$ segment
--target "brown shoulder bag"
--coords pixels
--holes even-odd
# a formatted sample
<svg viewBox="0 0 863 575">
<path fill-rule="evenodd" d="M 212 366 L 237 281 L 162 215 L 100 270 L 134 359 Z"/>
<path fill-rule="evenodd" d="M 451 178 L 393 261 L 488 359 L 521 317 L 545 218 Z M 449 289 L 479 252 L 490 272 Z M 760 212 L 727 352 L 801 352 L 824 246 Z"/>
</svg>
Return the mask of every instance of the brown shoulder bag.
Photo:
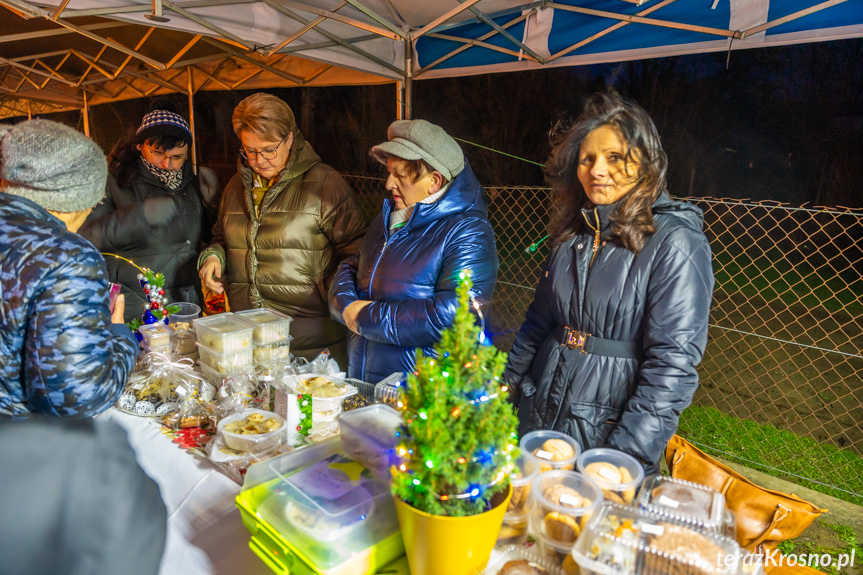
<svg viewBox="0 0 863 575">
<path fill-rule="evenodd" d="M 676 434 L 669 442 L 666 451 L 666 461 L 672 477 L 690 481 L 711 487 L 725 496 L 727 508 L 735 513 L 737 521 L 737 541 L 743 548 L 752 551 L 762 544 L 766 547 L 772 547 L 782 541 L 799 537 L 817 517 L 826 511 L 792 494 L 762 488 L 725 465 L 707 455 Z"/>
</svg>

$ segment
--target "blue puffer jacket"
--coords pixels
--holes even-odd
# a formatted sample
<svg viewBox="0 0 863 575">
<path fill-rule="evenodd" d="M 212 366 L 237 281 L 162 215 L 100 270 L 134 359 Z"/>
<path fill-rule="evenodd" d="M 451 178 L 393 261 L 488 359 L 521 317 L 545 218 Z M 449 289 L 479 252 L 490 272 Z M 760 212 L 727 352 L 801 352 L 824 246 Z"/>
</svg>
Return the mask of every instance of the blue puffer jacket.
<svg viewBox="0 0 863 575">
<path fill-rule="evenodd" d="M 655 231 L 638 255 L 609 240 L 611 204 L 583 211 L 585 230 L 550 251 L 533 301 L 511 351 L 505 376 L 520 395 L 519 416 L 522 433 L 534 429 L 555 429 L 574 437 L 583 449 L 607 446 L 635 455 L 650 471 L 655 471 L 664 448 L 677 429 L 680 413 L 689 405 L 699 382 L 696 368 L 704 353 L 713 285 L 710 245 L 702 231 L 702 212 L 691 204 L 673 201 L 663 193 L 653 205 Z M 587 353 L 561 345 L 561 329 L 565 326 L 609 340 L 635 343 L 637 359 Z M 600 232 L 598 251 L 593 253 L 595 230 Z"/>
<path fill-rule="evenodd" d="M 0 192 L 0 341 L 0 415 L 26 416 L 33 412 L 56 416 L 93 416 L 108 408 L 118 397 L 133 368 L 137 347 L 128 326 L 111 324 L 108 303 L 108 282 L 103 258 L 93 245 L 79 235 L 69 232 L 61 221 L 30 200 Z"/>
<path fill-rule="evenodd" d="M 442 198 L 431 204 L 417 204 L 407 224 L 390 236 L 388 224 L 394 206 L 392 200 L 386 200 L 382 211 L 368 229 L 360 253 L 342 262 L 330 289 L 330 308 L 333 319 L 343 322 L 342 313 L 349 304 L 357 300 L 374 301 L 360 312 L 357 321 L 361 336 L 348 333 L 349 377 L 375 383 L 395 372 L 414 371 L 416 347 L 430 355 L 444 330 L 451 325 L 457 306 L 456 289 L 459 272 L 470 269 L 476 297 L 482 302 L 490 302 L 496 281 L 498 262 L 494 232 L 487 218 L 487 197 L 467 162 L 465 167 L 452 181 Z"/>
</svg>

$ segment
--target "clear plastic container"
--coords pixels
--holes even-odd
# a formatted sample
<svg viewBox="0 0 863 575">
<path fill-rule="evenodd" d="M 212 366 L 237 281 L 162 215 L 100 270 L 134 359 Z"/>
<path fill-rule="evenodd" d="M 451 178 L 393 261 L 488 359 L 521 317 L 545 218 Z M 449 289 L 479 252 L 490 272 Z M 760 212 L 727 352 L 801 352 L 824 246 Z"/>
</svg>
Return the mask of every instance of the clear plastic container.
<svg viewBox="0 0 863 575">
<path fill-rule="evenodd" d="M 582 474 L 566 470 L 556 470 L 539 474 L 533 481 L 531 495 L 533 505 L 530 515 L 531 532 L 541 535 L 557 545 L 573 545 L 602 501 L 601 491 L 595 484 Z"/>
<path fill-rule="evenodd" d="M 256 344 L 265 345 L 288 341 L 290 334 L 290 325 L 293 320 L 291 317 L 271 309 L 263 308 L 253 309 L 235 312 L 236 317 L 254 327 L 254 339 Z"/>
<path fill-rule="evenodd" d="M 396 434 L 403 423 L 402 415 L 388 406 L 380 404 L 341 413 L 338 418 L 343 451 L 347 456 L 361 463 L 380 480 L 388 481 L 391 476 L 390 467 L 397 464 L 398 458 L 396 451 L 398 440 Z"/>
<path fill-rule="evenodd" d="M 577 470 L 591 479 L 602 489 L 605 500 L 627 505 L 633 504 L 637 489 L 641 484 L 644 478 L 644 469 L 638 460 L 628 454 L 609 448 L 594 448 L 586 451 L 579 456 L 577 463 Z"/>
<path fill-rule="evenodd" d="M 375 385 L 364 381 L 352 378 L 347 378 L 343 381 L 357 389 L 357 394 L 349 397 L 345 401 L 342 406 L 344 411 L 359 409 L 374 404 L 374 393 Z"/>
<path fill-rule="evenodd" d="M 275 362 L 280 363 L 287 363 L 290 359 L 290 342 L 292 338 L 286 340 L 275 344 L 260 345 L 256 345 L 253 353 L 255 363 L 263 365 L 271 364 Z"/>
<path fill-rule="evenodd" d="M 536 570 L 535 573 L 544 573 L 547 575 L 563 575 L 563 571 L 550 560 L 541 556 L 536 550 L 528 549 L 521 546 L 511 546 L 494 550 L 486 567 L 482 572 L 482 575 L 505 575 L 509 572 L 504 567 L 513 562 L 517 562 L 528 567 L 532 567 Z M 529 571 L 519 571 L 525 573 Z"/>
<path fill-rule="evenodd" d="M 528 529 L 531 512 L 535 504 L 530 498 L 521 512 L 512 512 L 508 511 L 505 515 L 497 539 L 496 546 L 517 545 L 522 545 L 527 542 L 528 534 Z"/>
<path fill-rule="evenodd" d="M 168 346 L 162 345 L 155 347 L 151 348 L 146 340 L 141 342 L 141 346 L 145 353 L 163 353 L 169 356 L 173 356 L 173 348 L 169 340 Z"/>
<path fill-rule="evenodd" d="M 198 342 L 218 353 L 224 353 L 253 348 L 253 327 L 247 323 L 238 319 L 232 312 L 196 319 L 193 326 L 196 333 Z"/>
<path fill-rule="evenodd" d="M 405 386 L 405 377 L 403 373 L 398 372 L 392 374 L 383 380 L 375 384 L 374 393 L 374 401 L 377 403 L 382 403 L 399 410 L 403 410 L 405 406 L 404 402 Z"/>
<path fill-rule="evenodd" d="M 703 485 L 675 478 L 651 475 L 644 482 L 638 497 L 638 506 L 657 514 L 692 521 L 695 525 L 716 533 L 726 534 L 725 497 L 711 488 Z"/>
<path fill-rule="evenodd" d="M 343 455 L 338 437 L 326 440 L 253 465 L 248 470 L 238 504 L 243 512 L 243 520 L 255 534 L 265 525 L 267 532 L 276 532 L 283 554 L 290 553 L 307 565 L 308 570 L 294 560 L 289 571 L 324 573 L 371 573 L 400 556 L 404 551 L 393 500 L 388 484 L 377 480 L 363 466 Z"/>
<path fill-rule="evenodd" d="M 564 545 L 556 543 L 540 534 L 530 531 L 536 542 L 536 554 L 546 561 L 565 575 L 583 575 L 584 572 L 579 573 L 579 567 L 575 562 L 571 554 L 572 544 Z"/>
<path fill-rule="evenodd" d="M 163 348 L 172 346 L 170 341 L 171 331 L 162 321 L 151 324 L 142 325 L 137 329 L 143 338 L 143 343 L 151 350 Z"/>
<path fill-rule="evenodd" d="M 313 410 L 319 412 L 332 412 L 336 414 L 341 411 L 342 405 L 345 399 L 357 393 L 357 389 L 337 378 L 319 374 L 300 374 L 295 377 L 295 391 L 299 394 L 310 394 L 313 398 Z"/>
<path fill-rule="evenodd" d="M 538 430 L 527 433 L 521 440 L 519 445 L 523 453 L 533 454 L 539 461 L 540 473 L 558 469 L 565 470 L 573 470 L 580 451 L 578 443 L 568 435 L 559 432 L 548 430 Z"/>
<path fill-rule="evenodd" d="M 185 330 L 180 331 L 174 331 L 171 333 L 170 340 L 175 352 L 181 355 L 189 356 L 193 355 L 197 356 L 198 351 L 196 345 L 196 336 L 193 331 Z"/>
<path fill-rule="evenodd" d="M 169 306 L 179 306 L 179 312 L 169 315 L 169 323 L 171 328 L 179 331 L 186 330 L 190 330 L 193 322 L 200 316 L 201 308 L 196 304 L 188 302 L 175 302 Z"/>
<path fill-rule="evenodd" d="M 506 515 L 511 515 L 515 516 L 522 515 L 527 511 L 533 481 L 539 472 L 539 464 L 537 459 L 527 454 L 523 454 L 514 460 L 514 468 L 510 475 L 510 481 L 513 492 L 507 510 Z"/>
<path fill-rule="evenodd" d="M 572 557 L 581 568 L 581 574 L 592 573 L 604 575 L 656 574 L 727 575 L 737 574 L 742 554 L 739 545 L 732 539 L 679 524 L 667 518 L 634 507 L 605 502 L 572 549 Z"/>
<path fill-rule="evenodd" d="M 242 350 L 223 353 L 217 352 L 198 342 L 196 343 L 200 357 L 200 364 L 209 367 L 218 374 L 227 375 L 235 373 L 253 371 L 253 349 L 249 348 Z"/>
<path fill-rule="evenodd" d="M 228 447 L 237 451 L 260 453 L 271 449 L 285 441 L 287 437 L 285 419 L 275 413 L 258 409 L 245 409 L 221 419 L 217 427 L 217 431 L 221 436 Z M 270 431 L 255 434 L 254 430 L 266 427 L 267 420 L 275 420 L 275 428 Z M 239 423 L 247 432 L 234 432 L 227 430 L 235 423 Z"/>
</svg>

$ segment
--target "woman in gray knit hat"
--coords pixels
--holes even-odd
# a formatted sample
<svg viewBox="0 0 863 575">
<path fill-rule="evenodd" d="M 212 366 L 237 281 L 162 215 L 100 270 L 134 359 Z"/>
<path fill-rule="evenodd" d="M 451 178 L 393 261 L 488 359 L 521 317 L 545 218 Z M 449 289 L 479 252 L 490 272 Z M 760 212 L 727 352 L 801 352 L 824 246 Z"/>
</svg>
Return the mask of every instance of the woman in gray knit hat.
<svg viewBox="0 0 863 575">
<path fill-rule="evenodd" d="M 188 124 L 170 99 L 163 98 L 155 101 L 135 132 L 116 144 L 111 153 L 106 198 L 93 211 L 79 232 L 104 252 L 115 253 L 132 260 L 138 265 L 165 274 L 165 301 L 203 304 L 196 266 L 198 252 L 207 240 L 216 214 L 219 186 L 214 171 L 200 167 L 200 178 L 196 178 L 188 160 L 192 142 L 192 135 Z M 109 257 L 107 264 L 110 279 L 122 285 L 122 292 L 129 301 L 125 315 L 127 321 L 142 315 L 142 306 L 147 304 L 137 278 L 138 270 L 126 263 Z"/>
<path fill-rule="evenodd" d="M 0 318 L 0 416 L 25 417 L 34 412 L 61 417 L 94 416 L 110 406 L 120 394 L 132 370 L 137 347 L 129 329 L 122 323 L 123 305 L 121 297 L 112 316 L 109 311 L 108 282 L 102 256 L 92 244 L 74 233 L 103 196 L 107 169 L 104 155 L 95 143 L 73 129 L 47 120 L 33 120 L 13 126 L 0 126 L 0 292 L 2 299 Z"/>
</svg>

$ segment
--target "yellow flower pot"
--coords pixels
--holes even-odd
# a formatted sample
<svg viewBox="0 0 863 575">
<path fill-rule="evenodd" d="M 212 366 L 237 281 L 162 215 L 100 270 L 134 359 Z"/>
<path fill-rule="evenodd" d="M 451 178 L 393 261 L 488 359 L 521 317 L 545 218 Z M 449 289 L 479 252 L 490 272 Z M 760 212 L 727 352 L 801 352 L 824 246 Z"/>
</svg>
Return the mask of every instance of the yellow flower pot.
<svg viewBox="0 0 863 575">
<path fill-rule="evenodd" d="M 409 565 L 412 575 L 472 575 L 485 567 L 493 548 L 512 494 L 512 488 L 508 487 L 504 500 L 489 511 L 478 515 L 462 517 L 452 517 L 433 515 L 420 511 L 395 497 L 395 502 Z"/>
</svg>

